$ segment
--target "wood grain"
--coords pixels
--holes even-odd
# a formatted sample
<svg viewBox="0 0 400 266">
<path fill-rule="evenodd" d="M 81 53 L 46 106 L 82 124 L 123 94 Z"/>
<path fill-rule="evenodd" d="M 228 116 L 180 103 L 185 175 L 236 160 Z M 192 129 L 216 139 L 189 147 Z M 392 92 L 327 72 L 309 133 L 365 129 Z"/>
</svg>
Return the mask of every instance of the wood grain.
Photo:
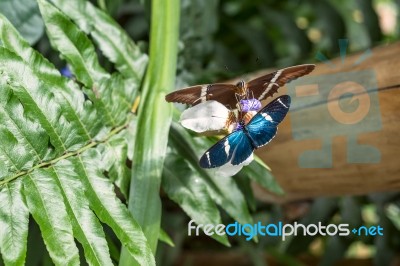
<svg viewBox="0 0 400 266">
<path fill-rule="evenodd" d="M 351 82 L 352 73 L 358 73 L 364 71 L 373 74 L 366 76 L 355 74 L 360 79 L 355 83 L 368 84 L 374 79 L 378 90 L 375 95 L 364 93 L 363 99 L 359 98 L 359 109 L 368 104 L 367 111 L 374 107 L 375 113 L 371 118 L 371 111 L 365 115 L 367 120 L 358 122 L 351 121 L 354 139 L 357 143 L 369 145 L 376 148 L 380 154 L 380 160 L 376 163 L 349 163 L 347 154 L 348 146 L 352 151 L 358 145 L 350 144 L 349 128 L 338 125 L 346 121 L 346 111 L 334 113 L 334 117 L 342 122 L 331 123 L 327 122 L 333 117 L 326 118 L 328 104 L 337 109 L 341 106 L 337 99 L 329 98 L 317 104 L 298 106 L 298 110 L 292 110 L 279 128 L 276 138 L 268 145 L 258 150 L 257 154 L 270 166 L 274 175 L 287 194 L 281 198 L 269 193 L 255 184 L 253 186 L 257 198 L 267 201 L 282 202 L 321 196 L 348 195 L 400 190 L 400 69 L 400 43 L 379 47 L 372 50 L 370 56 L 360 63 L 355 65 L 362 53 L 349 56 L 342 62 L 340 57 L 330 62 L 337 67 L 323 63 L 319 64 L 309 78 L 328 77 L 318 81 L 320 87 L 325 89 L 324 93 L 328 95 L 334 83 L 330 78 L 350 73 L 347 81 Z M 304 116 L 300 122 L 304 135 L 311 135 L 323 132 L 326 139 L 331 139 L 332 166 L 328 168 L 304 168 L 299 166 L 299 157 L 304 151 L 321 149 L 324 136 L 306 139 L 294 139 L 294 134 L 299 133 L 299 121 L 291 121 L 300 118 L 293 112 L 303 112 Z M 288 94 L 300 97 L 312 96 L 317 93 L 315 86 L 306 86 L 297 92 L 293 90 L 294 85 L 289 84 L 286 88 L 282 88 L 279 94 Z M 348 83 L 345 87 L 351 90 L 357 91 L 357 85 Z M 376 123 L 375 127 L 369 128 L 369 123 Z M 368 129 L 363 130 L 359 124 Z M 364 155 L 368 157 L 368 151 Z"/>
</svg>

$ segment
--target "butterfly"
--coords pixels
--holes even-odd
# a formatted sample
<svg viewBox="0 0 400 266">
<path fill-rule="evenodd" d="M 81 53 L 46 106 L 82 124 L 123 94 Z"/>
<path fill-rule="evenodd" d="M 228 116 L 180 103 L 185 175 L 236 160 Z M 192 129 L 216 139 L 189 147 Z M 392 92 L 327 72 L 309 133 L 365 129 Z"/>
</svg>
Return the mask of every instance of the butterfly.
<svg viewBox="0 0 400 266">
<path fill-rule="evenodd" d="M 247 99 L 238 101 L 238 110 L 230 110 L 220 103 L 216 101 L 210 101 L 194 106 L 183 111 L 180 118 L 180 122 L 182 126 L 198 133 L 202 133 L 208 135 L 212 135 L 224 133 L 230 133 L 237 128 L 238 116 L 247 124 L 252 117 L 262 108 L 261 102 L 256 99 Z"/>
<path fill-rule="evenodd" d="M 263 108 L 246 124 L 245 124 L 244 120 L 239 121 L 236 131 L 233 132 L 220 140 L 203 154 L 199 162 L 200 166 L 204 168 L 212 168 L 219 167 L 229 162 L 233 165 L 237 165 L 243 162 L 252 154 L 254 150 L 269 143 L 274 137 L 277 131 L 277 126 L 285 117 L 289 109 L 291 101 L 290 96 L 284 95 L 277 98 Z"/>
<path fill-rule="evenodd" d="M 175 91 L 165 96 L 166 102 L 177 102 L 192 105 L 196 105 L 207 101 L 214 100 L 219 102 L 231 109 L 236 109 L 236 105 L 239 99 L 243 99 L 250 95 L 254 98 L 260 101 L 272 96 L 282 86 L 290 81 L 302 76 L 309 74 L 316 66 L 312 64 L 304 64 L 281 69 L 271 73 L 262 76 L 252 80 L 247 83 L 242 80 L 236 84 L 225 84 L 221 83 L 202 85 L 198 85 Z"/>
</svg>

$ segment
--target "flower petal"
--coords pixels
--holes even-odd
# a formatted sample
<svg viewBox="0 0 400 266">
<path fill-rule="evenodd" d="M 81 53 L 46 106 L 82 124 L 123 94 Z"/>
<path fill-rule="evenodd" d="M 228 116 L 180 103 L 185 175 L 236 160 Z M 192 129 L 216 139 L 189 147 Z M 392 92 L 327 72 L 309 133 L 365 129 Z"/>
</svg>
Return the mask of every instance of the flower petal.
<svg viewBox="0 0 400 266">
<path fill-rule="evenodd" d="M 252 98 L 254 99 L 247 99 L 240 100 L 241 111 L 243 112 L 256 111 L 260 110 L 262 106 L 260 101 L 256 99 Z"/>
<path fill-rule="evenodd" d="M 226 107 L 220 103 L 216 101 L 208 101 L 187 109 L 181 114 L 180 122 L 184 127 L 192 130 L 199 133 L 209 131 L 215 131 L 225 129 L 229 115 L 230 111 Z"/>
</svg>

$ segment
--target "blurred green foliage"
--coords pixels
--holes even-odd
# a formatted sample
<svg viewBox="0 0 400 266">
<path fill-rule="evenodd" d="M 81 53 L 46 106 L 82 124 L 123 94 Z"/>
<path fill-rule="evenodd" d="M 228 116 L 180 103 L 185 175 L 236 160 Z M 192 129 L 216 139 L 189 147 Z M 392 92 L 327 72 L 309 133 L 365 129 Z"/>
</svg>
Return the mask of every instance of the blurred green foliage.
<svg viewBox="0 0 400 266">
<path fill-rule="evenodd" d="M 400 37 L 400 31 L 398 26 L 400 1 L 390 0 L 359 0 L 355 1 L 335 0 L 298 0 L 294 1 L 262 0 L 245 1 L 241 0 L 181 0 L 181 15 L 180 55 L 178 65 L 178 87 L 193 84 L 225 79 L 264 68 L 281 67 L 314 60 L 315 52 L 321 52 L 330 57 L 337 56 L 339 49 L 337 39 L 348 38 L 350 46 L 348 52 L 361 51 L 377 45 L 395 41 Z M 113 15 L 134 40 L 139 42 L 144 50 L 148 48 L 150 1 L 128 0 L 99 0 L 93 1 Z M 45 36 L 40 41 L 27 35 L 42 36 L 44 27 L 38 22 L 25 33 L 26 24 L 32 25 L 23 12 L 17 10 L 10 15 L 12 20 L 17 21 L 16 26 L 42 52 L 58 64 L 62 64 L 51 49 Z M 7 9 L 12 1 L 0 0 L 0 7 Z M 30 4 L 35 0 L 29 0 Z"/>
<path fill-rule="evenodd" d="M 27 41 L 31 43 L 35 43 L 43 36 L 44 32 L 44 24 L 39 11 L 36 0 L 0 0 L 0 12 L 8 18 L 16 26 L 18 30 L 24 37 Z"/>
</svg>

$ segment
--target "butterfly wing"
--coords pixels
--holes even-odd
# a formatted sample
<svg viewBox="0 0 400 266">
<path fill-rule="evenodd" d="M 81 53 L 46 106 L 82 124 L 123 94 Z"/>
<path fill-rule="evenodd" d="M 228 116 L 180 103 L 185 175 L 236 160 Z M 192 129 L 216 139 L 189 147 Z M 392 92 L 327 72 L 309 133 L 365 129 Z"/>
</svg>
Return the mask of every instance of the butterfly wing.
<svg viewBox="0 0 400 266">
<path fill-rule="evenodd" d="M 247 87 L 253 97 L 261 101 L 271 96 L 276 93 L 279 88 L 292 80 L 308 74 L 315 69 L 315 64 L 305 64 L 303 65 L 299 65 L 286 68 L 273 72 L 252 80 L 247 83 Z"/>
<path fill-rule="evenodd" d="M 270 142 L 276 134 L 277 130 L 277 125 L 283 120 L 287 113 L 289 109 L 291 101 L 290 96 L 284 95 L 279 97 L 270 103 L 256 114 L 245 127 L 246 127 L 247 133 L 253 145 L 258 148 Z"/>
<path fill-rule="evenodd" d="M 219 83 L 215 84 L 198 85 L 175 91 L 165 96 L 166 102 L 177 102 L 192 105 L 196 105 L 211 100 L 215 100 L 232 109 L 236 109 L 237 98 L 235 94 L 241 91 L 238 85 L 230 84 Z M 252 80 L 247 83 L 247 90 L 250 92 L 251 96 L 261 101 L 262 100 L 273 95 L 278 89 L 280 87 L 292 80 L 307 74 L 311 72 L 316 66 L 312 64 L 305 64 L 303 65 L 293 66 L 276 71 Z"/>
<path fill-rule="evenodd" d="M 219 167 L 229 162 L 230 162 L 234 165 L 237 165 L 246 160 L 252 153 L 254 149 L 249 139 L 241 129 L 230 134 L 219 141 L 204 153 L 199 162 L 200 166 L 204 168 L 212 168 Z"/>
<path fill-rule="evenodd" d="M 240 141 L 238 141 L 236 146 L 234 149 L 230 162 L 233 165 L 238 165 L 245 161 L 253 152 L 255 148 L 251 142 L 251 141 L 248 136 L 243 133 L 242 132 L 242 137 Z"/>
<path fill-rule="evenodd" d="M 226 106 L 236 108 L 235 106 L 237 101 L 235 97 L 235 92 L 238 86 L 231 84 L 225 84 L 221 83 L 219 84 L 214 84 L 200 85 L 194 86 L 179 90 L 173 92 L 168 94 L 165 98 L 167 102 L 175 102 L 187 104 L 192 105 L 196 105 L 210 100 L 214 100 L 219 102 Z"/>
<path fill-rule="evenodd" d="M 236 95 L 235 95 L 238 88 L 236 85 L 230 84 L 213 84 L 209 86 L 207 96 L 207 101 L 212 100 L 213 100 L 217 101 L 226 106 L 230 109 L 236 109 L 237 100 Z"/>
<path fill-rule="evenodd" d="M 219 141 L 203 154 L 203 155 L 200 159 L 200 166 L 204 168 L 212 168 L 221 166 L 229 162 L 234 165 L 237 165 L 243 162 L 252 154 L 255 149 L 268 143 L 276 134 L 277 130 L 277 126 L 285 117 L 289 109 L 291 100 L 288 94 L 277 98 L 257 113 L 244 128 L 245 129 L 235 131 Z"/>
</svg>

